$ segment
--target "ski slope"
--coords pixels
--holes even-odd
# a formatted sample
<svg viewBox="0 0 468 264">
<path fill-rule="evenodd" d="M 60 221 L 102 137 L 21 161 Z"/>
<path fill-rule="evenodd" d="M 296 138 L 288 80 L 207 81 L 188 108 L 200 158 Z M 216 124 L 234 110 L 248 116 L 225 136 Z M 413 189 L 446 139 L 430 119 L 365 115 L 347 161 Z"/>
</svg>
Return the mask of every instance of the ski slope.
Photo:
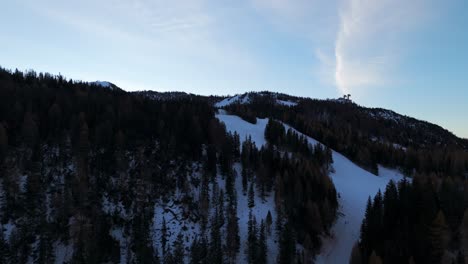
<svg viewBox="0 0 468 264">
<path fill-rule="evenodd" d="M 225 111 L 220 111 L 221 114 L 215 115 L 220 121 L 224 122 L 226 126 L 226 130 L 232 133 L 237 132 L 239 135 L 240 141 L 243 142 L 249 136 L 251 136 L 251 140 L 255 143 L 256 147 L 259 148 L 265 144 L 266 142 L 264 135 L 265 128 L 268 122 L 268 118 L 262 119 L 257 118 L 257 123 L 253 124 L 246 121 L 237 116 L 225 114 Z"/>
<path fill-rule="evenodd" d="M 321 252 L 316 259 L 316 263 L 348 263 L 351 251 L 354 244 L 359 238 L 361 224 L 364 216 L 367 200 L 369 196 L 373 197 L 377 193 L 379 189 L 384 191 L 387 184 L 390 180 L 399 181 L 405 177 L 398 172 L 379 166 L 379 177 L 359 167 L 347 158 L 336 151 L 332 151 L 334 172 L 330 174 L 336 189 L 339 194 L 339 202 L 340 206 L 339 211 L 340 215 L 332 228 L 332 236 L 324 239 Z M 264 136 L 264 131 L 268 119 L 257 119 L 257 124 L 251 124 L 236 116 L 223 113 L 216 116 L 219 120 L 224 122 L 227 130 L 233 132 L 235 131 L 240 134 L 241 140 L 250 134 L 255 144 L 259 147 L 266 143 Z M 306 136 L 310 144 L 315 144 L 319 143 L 314 139 Z M 292 127 L 284 124 L 287 130 Z M 292 128 L 296 133 L 303 134 L 296 130 Z"/>
</svg>

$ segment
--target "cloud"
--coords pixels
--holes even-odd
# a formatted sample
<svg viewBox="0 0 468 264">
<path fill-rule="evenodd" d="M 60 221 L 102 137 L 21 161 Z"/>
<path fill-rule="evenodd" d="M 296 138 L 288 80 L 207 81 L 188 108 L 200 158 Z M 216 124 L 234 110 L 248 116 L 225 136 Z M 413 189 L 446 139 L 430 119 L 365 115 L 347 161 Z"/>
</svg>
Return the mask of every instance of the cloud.
<svg viewBox="0 0 468 264">
<path fill-rule="evenodd" d="M 340 21 L 335 42 L 334 57 L 335 61 L 334 70 L 334 82 L 341 93 L 362 92 L 369 87 L 376 87 L 388 83 L 391 73 L 398 61 L 402 48 L 401 41 L 404 35 L 420 24 L 426 13 L 426 7 L 421 0 L 402 0 L 349 0 L 343 4 L 340 14 Z"/>
</svg>

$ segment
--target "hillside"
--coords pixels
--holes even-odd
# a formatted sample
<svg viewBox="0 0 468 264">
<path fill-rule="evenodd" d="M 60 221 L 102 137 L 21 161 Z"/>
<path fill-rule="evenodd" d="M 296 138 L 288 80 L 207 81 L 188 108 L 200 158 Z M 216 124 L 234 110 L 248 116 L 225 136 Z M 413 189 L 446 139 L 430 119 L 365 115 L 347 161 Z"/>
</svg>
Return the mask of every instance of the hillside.
<svg viewBox="0 0 468 264">
<path fill-rule="evenodd" d="M 462 253 L 461 226 L 468 197 L 465 177 L 468 167 L 467 143 L 441 127 L 384 109 L 362 107 L 348 100 L 318 100 L 268 92 L 248 93 L 232 97 L 202 96 L 178 92 L 161 93 L 152 91 L 126 92 L 117 87 L 76 81 L 41 73 L 0 70 L 0 263 L 313 263 L 346 263 L 350 260 L 367 264 L 371 253 L 393 264 L 411 258 L 421 263 L 444 257 L 451 260 Z M 403 248 L 401 233 L 408 234 L 414 243 Z M 375 235 L 381 233 L 386 235 L 385 244 Z M 421 253 L 427 250 L 441 253 L 428 256 Z M 404 227 L 418 232 L 404 231 Z"/>
</svg>

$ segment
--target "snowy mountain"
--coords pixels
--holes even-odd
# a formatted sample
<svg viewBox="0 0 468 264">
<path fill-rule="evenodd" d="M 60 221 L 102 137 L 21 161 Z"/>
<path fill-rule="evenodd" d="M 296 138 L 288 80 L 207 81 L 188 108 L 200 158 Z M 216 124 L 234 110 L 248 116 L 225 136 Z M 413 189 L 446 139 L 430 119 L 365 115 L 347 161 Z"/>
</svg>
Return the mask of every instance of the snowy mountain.
<svg viewBox="0 0 468 264">
<path fill-rule="evenodd" d="M 405 177 L 398 171 L 380 167 L 379 175 L 374 175 L 364 170 L 336 151 L 333 151 L 333 171 L 330 175 L 335 185 L 340 197 L 340 203 L 339 216 L 333 227 L 331 235 L 326 238 L 320 254 L 317 258 L 316 263 L 348 263 L 352 248 L 354 244 L 359 238 L 359 232 L 362 221 L 364 217 L 365 208 L 368 197 L 373 197 L 379 190 L 383 191 L 390 180 L 397 182 L 401 180 Z M 227 130 L 238 133 L 241 138 L 252 137 L 253 141 L 259 146 L 263 146 L 266 142 L 264 135 L 266 125 L 268 120 L 264 119 L 258 119 L 256 124 L 251 124 L 236 116 L 221 113 L 216 116 L 226 124 Z M 306 136 L 310 144 L 318 144 L 316 140 Z M 286 128 L 291 128 L 285 124 Z"/>
<path fill-rule="evenodd" d="M 93 81 L 95 82 L 90 82 L 89 84 L 105 88 L 107 88 L 112 90 L 117 86 L 113 84 L 113 83 L 105 81 Z"/>
<path fill-rule="evenodd" d="M 178 92 L 161 93 L 152 91 L 126 92 L 108 82 L 87 83 L 67 81 L 61 76 L 25 74 L 0 70 L 0 203 L 0 263 L 334 263 L 365 263 L 367 259 L 382 259 L 389 263 L 428 263 L 446 259 L 449 263 L 463 258 L 463 236 L 468 233 L 466 208 L 468 164 L 468 142 L 438 126 L 384 109 L 363 107 L 350 100 L 319 100 L 269 92 L 252 92 L 230 97 L 202 96 Z"/>
<path fill-rule="evenodd" d="M 284 94 L 274 93 L 265 91 L 263 92 L 253 92 L 236 95 L 231 97 L 227 97 L 215 103 L 214 106 L 218 108 L 221 108 L 229 106 L 233 104 L 249 104 L 254 103 L 259 100 L 271 100 L 271 102 L 278 105 L 289 106 L 296 106 L 298 97 L 292 97 Z"/>
</svg>

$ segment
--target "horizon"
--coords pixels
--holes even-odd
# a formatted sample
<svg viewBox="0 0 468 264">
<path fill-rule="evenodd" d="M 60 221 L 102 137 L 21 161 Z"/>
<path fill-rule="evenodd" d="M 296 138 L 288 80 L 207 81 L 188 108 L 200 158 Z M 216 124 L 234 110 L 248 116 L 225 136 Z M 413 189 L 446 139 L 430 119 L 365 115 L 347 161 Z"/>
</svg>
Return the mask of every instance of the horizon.
<svg viewBox="0 0 468 264">
<path fill-rule="evenodd" d="M 331 98 L 321 98 L 306 96 L 299 96 L 281 92 L 277 92 L 268 90 L 258 91 L 247 91 L 239 93 L 233 94 L 202 94 L 190 93 L 185 91 L 179 90 L 167 91 L 145 90 L 127 90 L 113 83 L 112 81 L 104 80 L 86 81 L 69 78 L 61 74 L 54 74 L 47 72 L 37 72 L 32 69 L 26 70 L 15 69 L 15 70 L 11 69 L 2 68 L 0 64 L 0 68 L 12 72 L 16 70 L 21 71 L 23 73 L 33 71 L 37 74 L 49 74 L 52 76 L 57 77 L 61 76 L 67 81 L 71 81 L 77 83 L 86 83 L 90 84 L 94 82 L 106 82 L 115 85 L 119 88 L 126 92 L 146 92 L 148 91 L 164 93 L 181 93 L 192 94 L 196 96 L 205 96 L 210 97 L 210 96 L 226 98 L 233 97 L 237 95 L 241 95 L 249 93 L 267 92 L 284 94 L 288 96 L 298 97 L 302 98 L 318 100 L 335 100 L 343 97 L 342 96 Z M 352 99 L 351 98 L 351 102 L 356 104 L 361 107 L 370 108 L 380 108 L 392 111 L 404 116 L 415 118 L 420 121 L 427 122 L 441 127 L 449 131 L 449 132 L 462 139 L 468 140 L 468 137 L 464 137 L 457 134 L 447 128 L 442 126 L 439 124 L 431 122 L 430 121 L 414 117 L 413 116 L 398 112 L 396 110 L 392 109 L 383 108 L 378 106 L 362 105 Z"/>
<path fill-rule="evenodd" d="M 57 0 L 47 0 L 39 3 L 31 0 L 5 2 L 4 14 L 0 18 L 0 32 L 7 41 L 0 43 L 1 66 L 7 69 L 27 69 L 54 74 L 61 74 L 67 78 L 88 82 L 103 80 L 110 82 L 127 91 L 150 90 L 161 92 L 178 91 L 202 95 L 233 95 L 251 91 L 272 91 L 296 96 L 323 99 L 337 98 L 350 92 L 352 100 L 364 106 L 384 108 L 441 126 L 461 138 L 468 138 L 468 126 L 464 114 L 468 112 L 468 79 L 466 72 L 468 63 L 468 35 L 466 31 L 468 4 L 461 0 L 446 2 L 433 0 L 423 1 L 384 0 L 380 1 L 352 0 L 319 1 L 249 0 L 232 3 L 223 3 L 207 0 L 173 1 L 169 2 L 141 0 L 130 1 L 116 0 L 93 1 L 87 0 L 68 4 Z"/>
</svg>

